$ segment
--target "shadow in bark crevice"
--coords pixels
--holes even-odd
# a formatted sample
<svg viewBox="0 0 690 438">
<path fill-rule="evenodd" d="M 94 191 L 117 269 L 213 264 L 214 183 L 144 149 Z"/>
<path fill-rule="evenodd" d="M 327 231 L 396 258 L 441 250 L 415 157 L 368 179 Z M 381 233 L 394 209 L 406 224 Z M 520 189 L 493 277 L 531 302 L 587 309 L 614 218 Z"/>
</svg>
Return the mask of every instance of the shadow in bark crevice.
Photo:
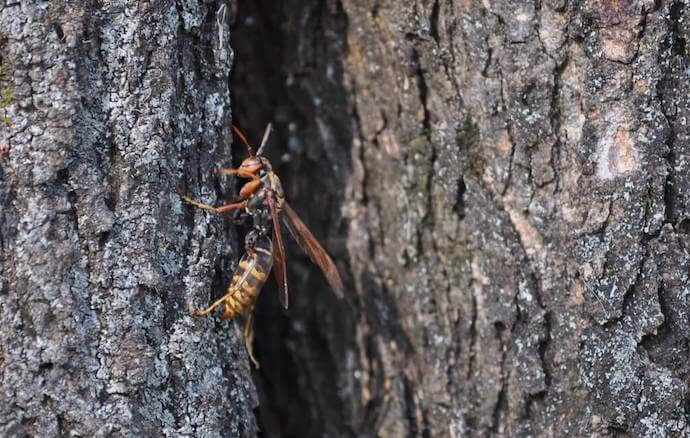
<svg viewBox="0 0 690 438">
<path fill-rule="evenodd" d="M 271 121 L 275 127 L 265 151 L 282 181 L 287 199 L 331 255 L 344 276 L 346 265 L 345 235 L 347 228 L 340 211 L 350 173 L 351 118 L 347 92 L 343 85 L 343 60 L 346 54 L 346 16 L 338 1 L 292 0 L 284 2 L 240 0 L 232 36 L 235 61 L 231 84 L 233 101 L 233 123 L 247 135 L 250 144 L 258 144 L 266 124 Z M 345 367 L 346 355 L 355 343 L 353 307 L 336 299 L 319 270 L 291 240 L 288 233 L 283 233 L 287 255 L 290 308 L 287 312 L 280 307 L 275 280 L 269 279 L 259 298 L 256 311 L 254 347 L 262 368 L 254 374 L 260 397 L 258 420 L 263 436 L 277 437 L 308 436 L 347 436 L 350 398 L 344 396 L 343 388 L 348 383 L 336 381 Z M 247 155 L 240 142 L 235 142 L 236 164 Z"/>
</svg>

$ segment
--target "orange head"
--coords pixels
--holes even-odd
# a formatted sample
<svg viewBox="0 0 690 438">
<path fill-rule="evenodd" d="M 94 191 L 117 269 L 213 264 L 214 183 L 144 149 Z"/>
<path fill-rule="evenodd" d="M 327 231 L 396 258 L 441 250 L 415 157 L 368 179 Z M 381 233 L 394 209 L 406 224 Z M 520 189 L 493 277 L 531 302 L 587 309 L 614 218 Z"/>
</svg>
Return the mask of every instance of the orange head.
<svg viewBox="0 0 690 438">
<path fill-rule="evenodd" d="M 243 171 L 251 174 L 255 174 L 261 170 L 264 166 L 261 157 L 253 155 L 243 160 L 239 168 L 239 169 Z"/>
</svg>

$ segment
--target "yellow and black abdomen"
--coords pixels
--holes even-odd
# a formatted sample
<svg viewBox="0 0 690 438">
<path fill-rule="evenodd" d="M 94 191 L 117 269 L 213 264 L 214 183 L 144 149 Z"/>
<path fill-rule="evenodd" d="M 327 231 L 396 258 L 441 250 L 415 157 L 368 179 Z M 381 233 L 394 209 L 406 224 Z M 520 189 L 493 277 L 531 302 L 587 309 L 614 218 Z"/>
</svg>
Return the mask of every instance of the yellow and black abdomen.
<svg viewBox="0 0 690 438">
<path fill-rule="evenodd" d="M 263 234 L 255 234 L 251 237 L 254 242 L 247 244 L 246 252 L 241 259 L 235 272 L 225 298 L 225 306 L 222 316 L 226 318 L 231 318 L 245 310 L 251 310 L 272 268 L 272 240 Z"/>
</svg>

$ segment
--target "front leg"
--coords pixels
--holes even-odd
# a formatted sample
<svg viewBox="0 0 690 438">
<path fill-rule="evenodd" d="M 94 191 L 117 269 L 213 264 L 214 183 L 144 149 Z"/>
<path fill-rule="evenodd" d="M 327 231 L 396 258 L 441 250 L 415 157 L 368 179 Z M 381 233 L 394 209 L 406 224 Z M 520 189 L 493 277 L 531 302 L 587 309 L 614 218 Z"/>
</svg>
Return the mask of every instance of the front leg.
<svg viewBox="0 0 690 438">
<path fill-rule="evenodd" d="M 207 204 L 202 203 L 187 196 L 183 194 L 180 194 L 181 198 L 188 203 L 193 205 L 199 208 L 212 211 L 218 213 L 222 213 L 238 209 L 246 208 L 248 202 L 245 200 L 224 205 L 217 207 Z"/>
<path fill-rule="evenodd" d="M 261 179 L 256 173 L 241 169 L 242 168 L 217 168 L 217 172 L 227 175 L 237 175 L 241 177 L 249 179 L 256 180 Z"/>
</svg>

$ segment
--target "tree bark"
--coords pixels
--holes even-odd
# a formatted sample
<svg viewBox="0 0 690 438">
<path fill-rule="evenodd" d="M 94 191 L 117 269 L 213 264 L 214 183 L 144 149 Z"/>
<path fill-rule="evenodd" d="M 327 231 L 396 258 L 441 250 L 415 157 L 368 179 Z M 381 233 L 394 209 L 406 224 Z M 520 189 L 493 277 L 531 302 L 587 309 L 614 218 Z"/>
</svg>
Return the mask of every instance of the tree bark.
<svg viewBox="0 0 690 438">
<path fill-rule="evenodd" d="M 0 235 L 2 243 L 0 293 L 0 436 L 256 436 L 253 410 L 256 400 L 240 332 L 231 324 L 191 318 L 189 308 L 205 306 L 215 291 L 223 291 L 238 250 L 222 217 L 210 216 L 181 203 L 179 188 L 215 203 L 217 186 L 226 186 L 213 172 L 215 166 L 230 161 L 230 102 L 227 82 L 233 54 L 229 44 L 230 2 L 72 2 L 5 3 L 0 9 L 0 56 L 11 64 L 8 86 L 13 89 L 14 101 L 3 111 L 13 125 L 0 128 L 0 143 L 9 146 L 9 152 L 0 157 Z"/>
<path fill-rule="evenodd" d="M 346 301 L 338 302 L 317 270 L 294 245 L 288 248 L 291 309 L 281 312 L 273 284 L 266 285 L 257 309 L 255 350 L 263 368 L 257 376 L 259 425 L 265 436 L 688 436 L 688 352 L 688 264 L 690 185 L 688 131 L 687 8 L 681 1 L 586 2 L 301 0 L 240 2 L 231 44 L 237 56 L 232 80 L 236 122 L 255 144 L 267 121 L 277 124 L 267 151 L 283 181 L 288 199 L 336 260 L 349 289 Z M 205 305 L 224 291 L 242 242 L 225 218 L 181 205 L 177 187 L 210 203 L 232 198 L 234 192 L 211 169 L 230 164 L 229 96 L 225 84 L 232 59 L 228 36 L 233 6 L 223 3 L 138 4 L 130 8 L 108 3 L 78 7 L 53 1 L 47 6 L 9 4 L 0 11 L 0 56 L 11 61 L 15 100 L 5 111 L 13 126 L 0 129 L 0 143 L 11 147 L 0 159 L 0 241 L 2 245 L 0 376 L 0 435 L 68 434 L 254 436 L 257 428 L 251 410 L 257 401 L 237 323 L 190 319 L 188 309 Z"/>
<path fill-rule="evenodd" d="M 235 40 L 238 61 L 234 79 L 237 118 L 258 133 L 267 120 L 277 120 L 279 134 L 272 156 L 289 158 L 279 168 L 289 199 L 335 256 L 351 288 L 349 303 L 336 303 L 316 270 L 303 259 L 291 258 L 292 307 L 287 318 L 280 316 L 273 291 L 258 311 L 258 346 L 266 362 L 261 381 L 261 423 L 270 436 L 688 436 L 688 216 L 690 178 L 688 141 L 687 6 L 679 1 L 587 2 L 320 1 L 294 0 L 275 6 L 273 2 L 240 3 Z"/>
</svg>

